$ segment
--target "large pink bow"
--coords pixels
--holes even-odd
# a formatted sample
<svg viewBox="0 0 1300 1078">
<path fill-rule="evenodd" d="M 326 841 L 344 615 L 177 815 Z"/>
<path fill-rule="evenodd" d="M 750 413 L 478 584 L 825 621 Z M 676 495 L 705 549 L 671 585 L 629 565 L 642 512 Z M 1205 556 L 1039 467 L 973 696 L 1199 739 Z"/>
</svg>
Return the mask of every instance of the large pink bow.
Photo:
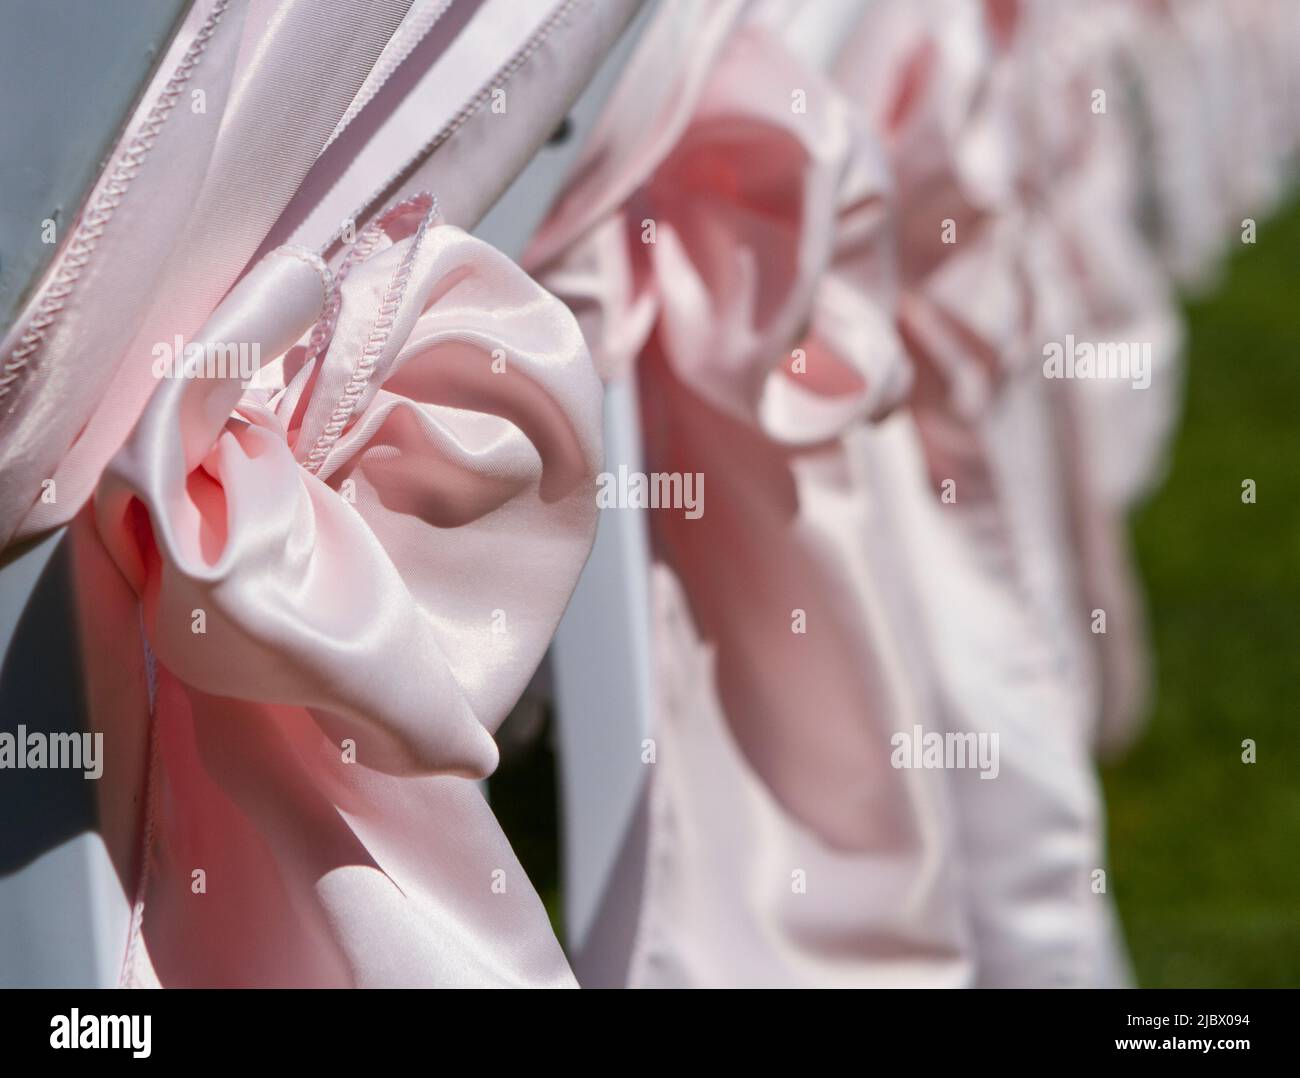
<svg viewBox="0 0 1300 1078">
<path fill-rule="evenodd" d="M 364 231 L 333 277 L 315 256 L 287 247 L 268 255 L 232 292 L 204 328 L 204 347 L 259 346 L 266 362 L 247 390 L 238 377 L 166 378 L 104 477 L 94 506 L 102 541 L 142 605 L 144 630 L 159 664 L 140 906 L 143 943 L 128 956 L 127 979 L 175 984 L 568 982 L 571 977 L 536 897 L 473 783 L 496 766 L 493 732 L 531 676 L 562 612 L 593 539 L 602 393 L 578 328 L 567 311 L 502 254 L 438 219 L 432 198 L 422 195 L 392 209 Z M 192 892 L 197 869 L 205 872 L 206 893 Z"/>
</svg>

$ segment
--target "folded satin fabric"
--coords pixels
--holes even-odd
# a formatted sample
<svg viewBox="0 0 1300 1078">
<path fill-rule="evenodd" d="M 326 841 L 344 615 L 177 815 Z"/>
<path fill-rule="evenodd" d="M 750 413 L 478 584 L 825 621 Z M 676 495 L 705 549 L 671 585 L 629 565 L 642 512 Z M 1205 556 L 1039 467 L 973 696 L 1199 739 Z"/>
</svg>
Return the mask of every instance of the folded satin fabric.
<svg viewBox="0 0 1300 1078">
<path fill-rule="evenodd" d="M 417 187 L 381 218 L 378 194 L 438 133 L 419 107 L 433 86 L 450 122 L 420 173 L 445 179 L 455 222 L 472 226 L 563 114 L 636 4 L 536 0 L 511 24 L 504 4 L 469 12 L 470 33 L 458 33 L 439 0 L 387 0 L 368 6 L 294 0 L 196 0 L 47 276 L 1 348 L 0 547 L 71 521 L 89 726 L 107 733 L 99 823 L 134 910 L 121 976 L 128 985 L 573 984 L 542 907 L 476 785 L 498 758 L 492 735 L 537 666 L 591 546 L 601 407 L 599 384 L 572 316 L 503 256 L 446 223 Z M 359 233 L 325 264 L 330 229 L 287 248 L 271 239 L 325 193 L 345 200 Z M 372 126 L 384 134 L 342 184 L 328 170 Z M 486 119 L 484 76 L 519 98 L 508 120 Z M 454 62 L 437 63 L 448 24 Z"/>
<path fill-rule="evenodd" d="M 177 985 L 328 985 L 569 984 L 572 978 L 540 904 L 474 783 L 495 767 L 494 730 L 537 667 L 594 535 L 594 475 L 599 462 L 600 387 L 576 324 L 566 310 L 494 249 L 439 221 L 431 197 L 401 203 L 366 230 L 336 274 L 296 247 L 268 254 L 215 312 L 199 341 L 256 343 L 270 360 L 246 391 L 237 377 L 167 379 L 104 476 L 93 506 L 98 535 L 140 607 L 157 669 L 135 932 L 123 970 L 126 983 Z M 129 739 L 140 715 L 101 696 L 97 718 L 111 738 Z M 106 816 L 128 815 L 136 791 L 108 783 Z"/>
<path fill-rule="evenodd" d="M 799 5 L 767 5 L 760 14 L 738 11 L 727 35 L 690 5 L 667 5 L 602 118 L 577 179 L 524 259 L 549 288 L 574 305 L 606 379 L 638 377 L 648 470 L 703 474 L 709 482 L 702 517 L 661 509 L 651 517 L 656 762 L 651 777 L 646 879 L 628 978 L 631 985 L 962 985 L 972 976 L 953 857 L 954 824 L 941 774 L 891 768 L 892 735 L 933 724 L 933 701 L 916 665 L 922 645 L 892 570 L 900 541 L 890 503 L 848 451 L 847 430 L 888 413 L 907 392 L 910 375 L 891 325 L 892 254 L 884 216 L 887 182 L 876 148 L 829 83 L 779 44 Z M 630 120 L 654 83 L 671 104 L 629 139 Z M 676 38 L 694 15 L 705 23 L 684 52 Z"/>
</svg>

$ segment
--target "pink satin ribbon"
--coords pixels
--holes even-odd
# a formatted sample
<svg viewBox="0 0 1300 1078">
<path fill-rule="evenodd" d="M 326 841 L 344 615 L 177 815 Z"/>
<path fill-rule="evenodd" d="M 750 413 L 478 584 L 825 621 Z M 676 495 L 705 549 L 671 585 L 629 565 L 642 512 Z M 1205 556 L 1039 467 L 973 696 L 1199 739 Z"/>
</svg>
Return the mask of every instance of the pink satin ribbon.
<svg viewBox="0 0 1300 1078">
<path fill-rule="evenodd" d="M 287 247 L 268 255 L 225 300 L 206 325 L 200 341 L 259 344 L 267 364 L 247 390 L 237 378 L 173 379 L 161 385 L 99 486 L 94 511 L 103 543 L 138 599 L 159 672 L 137 942 L 127 959 L 126 980 L 170 984 L 333 984 L 570 983 L 570 974 L 538 901 L 471 779 L 490 774 L 498 756 L 491 736 L 541 658 L 590 547 L 595 524 L 594 474 L 599 465 L 600 388 L 578 329 L 564 307 L 491 247 L 438 220 L 432 198 L 418 195 L 371 224 L 333 277 L 315 257 Z M 192 892 L 194 870 L 205 872 L 206 893 Z"/>
<path fill-rule="evenodd" d="M 964 984 L 970 974 L 949 850 L 951 825 L 941 776 L 909 774 L 889 767 L 890 735 L 933 720 L 919 667 L 923 644 L 900 621 L 888 514 L 856 458 L 854 437 L 905 400 L 912 376 L 892 323 L 896 283 L 887 217 L 888 178 L 873 141 L 828 79 L 782 46 L 780 24 L 749 16 L 714 52 L 710 21 L 685 4 L 662 15 L 707 23 L 685 56 L 653 28 L 636 81 L 610 104 L 577 177 L 526 257 L 544 284 L 575 307 L 605 379 L 638 377 L 648 470 L 702 474 L 707 478 L 704 514 L 694 521 L 669 508 L 649 514 L 656 558 L 652 568 L 656 763 L 651 780 L 646 881 L 628 979 L 632 985 Z M 629 126 L 662 79 L 676 91 L 647 125 Z M 807 875 L 808 894 L 792 889 L 792 873 Z"/>
</svg>

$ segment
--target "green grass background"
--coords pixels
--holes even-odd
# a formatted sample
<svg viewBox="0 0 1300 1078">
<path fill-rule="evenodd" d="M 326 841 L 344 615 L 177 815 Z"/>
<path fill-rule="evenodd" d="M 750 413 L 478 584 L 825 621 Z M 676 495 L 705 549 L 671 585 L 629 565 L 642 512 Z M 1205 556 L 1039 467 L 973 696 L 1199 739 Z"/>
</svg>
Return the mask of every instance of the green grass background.
<svg viewBox="0 0 1300 1078">
<path fill-rule="evenodd" d="M 1147 593 L 1157 671 L 1155 706 L 1147 733 L 1125 760 L 1104 772 L 1110 824 L 1110 885 L 1119 905 L 1139 984 L 1146 986 L 1300 986 L 1300 746 L 1297 649 L 1300 645 L 1300 204 L 1260 223 L 1256 245 L 1239 245 L 1216 286 L 1185 305 L 1189 335 L 1185 410 L 1166 481 L 1133 522 L 1136 548 Z M 1249 477 L 1257 483 L 1257 504 L 1242 504 L 1241 483 Z M 1241 742 L 1248 737 L 1257 742 L 1258 762 L 1243 764 Z"/>
</svg>

